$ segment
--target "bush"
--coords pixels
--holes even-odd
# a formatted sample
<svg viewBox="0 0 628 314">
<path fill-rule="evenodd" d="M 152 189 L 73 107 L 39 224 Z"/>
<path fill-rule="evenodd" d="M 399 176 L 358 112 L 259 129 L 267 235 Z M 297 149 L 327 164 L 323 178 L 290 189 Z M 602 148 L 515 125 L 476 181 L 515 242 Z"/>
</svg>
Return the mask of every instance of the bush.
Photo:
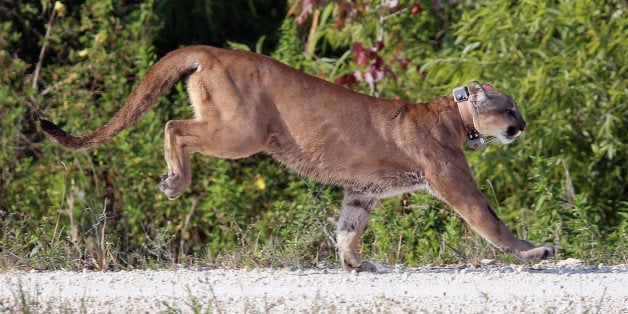
<svg viewBox="0 0 628 314">
<path fill-rule="evenodd" d="M 533 2 L 491 1 L 401 1 L 394 6 L 378 1 L 288 1 L 285 20 L 275 10 L 259 29 L 269 33 L 272 25 L 280 25 L 276 47 L 244 30 L 245 38 L 197 36 L 173 39 L 173 29 L 184 29 L 192 22 L 173 11 L 173 20 L 164 20 L 170 1 L 70 1 L 62 3 L 5 0 L 0 3 L 0 134 L 0 266 L 27 268 L 94 268 L 162 266 L 174 263 L 206 263 L 239 266 L 314 265 L 334 258 L 333 223 L 339 212 L 342 190 L 308 181 L 279 166 L 264 154 L 237 161 L 194 155 L 192 159 L 194 170 L 193 184 L 180 200 L 167 201 L 157 189 L 160 174 L 166 170 L 161 150 L 164 122 L 191 116 L 182 83 L 177 85 L 147 116 L 102 147 L 81 153 L 62 149 L 45 139 L 36 122 L 40 114 L 61 124 L 69 132 L 82 134 L 100 126 L 118 110 L 137 82 L 163 51 L 182 44 L 229 40 L 232 47 L 271 52 L 273 57 L 311 74 L 381 97 L 425 101 L 450 92 L 452 88 L 476 80 L 489 82 L 517 99 L 529 129 L 511 146 L 490 145 L 485 151 L 467 153 L 478 182 L 500 216 L 521 236 L 532 241 L 557 243 L 560 257 L 576 257 L 592 262 L 625 262 L 628 207 L 626 196 L 626 111 L 625 8 L 620 1 Z M 450 208 L 424 192 L 380 203 L 361 242 L 366 255 L 387 263 L 445 263 L 501 255 L 477 237 Z M 243 10 L 237 19 L 248 20 L 265 14 Z M 191 16 L 206 17 L 209 11 L 196 11 Z M 223 6 L 206 0 L 203 7 Z M 215 33 L 224 28 L 212 24 Z M 261 10 L 250 1 L 240 1 Z"/>
<path fill-rule="evenodd" d="M 284 58 L 290 64 L 296 63 L 305 71 L 361 91 L 386 97 L 425 101 L 450 92 L 452 88 L 475 80 L 489 82 L 518 101 L 524 117 L 528 122 L 528 129 L 513 146 L 492 145 L 482 152 L 468 152 L 468 158 L 480 186 L 493 202 L 492 206 L 521 236 L 535 242 L 557 242 L 560 257 L 577 257 L 592 262 L 607 260 L 624 261 L 626 249 L 626 220 L 628 205 L 626 197 L 626 155 L 618 152 L 625 150 L 626 94 L 626 61 L 624 51 L 627 19 L 623 15 L 625 8 L 620 1 L 607 1 L 601 4 L 593 1 L 560 2 L 464 1 L 449 4 L 439 1 L 401 2 L 396 6 L 387 6 L 378 1 L 356 3 L 344 1 L 315 6 L 310 15 L 304 8 L 313 1 L 295 1 L 297 10 L 289 38 L 304 36 L 305 60 Z M 453 237 L 456 244 L 467 233 L 463 224 L 432 236 L 428 230 L 407 236 L 400 231 L 391 236 L 404 239 L 403 244 L 427 241 L 442 249 L 446 249 L 441 237 Z M 378 230 L 378 217 L 375 217 L 375 231 L 387 233 L 405 220 L 390 219 Z M 394 200 L 381 206 L 384 218 L 403 211 Z M 417 246 L 411 256 L 432 256 L 436 260 L 435 250 Z M 440 216 L 428 218 L 429 226 L 438 229 L 436 220 L 459 220 Z M 369 81 L 365 74 L 369 72 L 382 80 Z M 362 73 L 362 81 L 352 81 L 356 71 Z M 365 250 L 375 250 L 381 242 L 376 241 Z M 283 58 L 286 54 L 280 45 L 277 57 Z M 423 260 L 411 258 L 402 260 L 412 264 Z M 413 219 L 412 226 L 422 225 L 422 220 Z M 297 45 L 283 39 L 289 48 Z M 383 250 L 392 255 L 391 245 Z"/>
</svg>

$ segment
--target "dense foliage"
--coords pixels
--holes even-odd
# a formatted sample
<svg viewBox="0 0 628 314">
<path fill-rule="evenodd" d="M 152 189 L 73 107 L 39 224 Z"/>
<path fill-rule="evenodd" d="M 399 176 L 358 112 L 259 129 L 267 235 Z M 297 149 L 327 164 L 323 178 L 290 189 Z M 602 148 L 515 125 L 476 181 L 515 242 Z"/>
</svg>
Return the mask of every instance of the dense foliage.
<svg viewBox="0 0 628 314">
<path fill-rule="evenodd" d="M 275 1 L 224 1 L 198 0 L 191 3 L 169 0 L 132 1 L 114 0 L 31 1 L 0 0 L 0 267 L 73 268 L 136 267 L 174 263 L 208 263 L 238 266 L 311 265 L 327 260 L 334 262 L 334 220 L 338 215 L 342 190 L 303 179 L 261 154 L 244 160 L 225 160 L 194 154 L 194 175 L 192 187 L 177 201 L 168 201 L 156 188 L 160 174 L 166 170 L 162 151 L 164 122 L 191 116 L 182 83 L 177 84 L 142 120 L 99 149 L 77 152 L 62 149 L 45 139 L 36 120 L 41 115 L 60 123 L 68 132 L 81 134 L 98 128 L 118 110 L 133 87 L 160 55 L 181 45 L 203 43 L 264 52 L 300 70 L 354 89 L 383 97 L 424 101 L 449 93 L 452 88 L 476 80 L 489 83 L 517 99 L 529 129 L 512 145 L 492 144 L 484 151 L 467 153 L 478 183 L 500 216 L 524 239 L 557 244 L 560 258 L 575 257 L 591 262 L 625 262 L 627 249 L 626 134 L 628 84 L 626 80 L 627 22 L 625 1 L 566 1 L 351 1 L 293 0 L 274 6 Z M 475 235 L 449 207 L 428 194 L 421 192 L 380 203 L 362 240 L 362 248 L 368 257 L 387 263 L 449 263 L 501 255 Z M 186 11 L 183 2 L 195 9 Z"/>
</svg>

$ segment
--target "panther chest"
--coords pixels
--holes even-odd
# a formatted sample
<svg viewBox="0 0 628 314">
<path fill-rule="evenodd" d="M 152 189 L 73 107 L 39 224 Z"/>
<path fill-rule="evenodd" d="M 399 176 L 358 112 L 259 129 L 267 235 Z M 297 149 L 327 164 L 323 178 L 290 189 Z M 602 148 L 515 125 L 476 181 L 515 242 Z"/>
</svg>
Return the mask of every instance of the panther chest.
<svg viewBox="0 0 628 314">
<path fill-rule="evenodd" d="M 416 191 L 422 189 L 429 189 L 429 184 L 425 177 L 421 173 L 407 172 L 406 173 L 392 174 L 388 174 L 384 176 L 378 181 L 366 186 L 358 187 L 356 186 L 348 188 L 353 191 L 380 199 L 388 198 Z"/>
</svg>

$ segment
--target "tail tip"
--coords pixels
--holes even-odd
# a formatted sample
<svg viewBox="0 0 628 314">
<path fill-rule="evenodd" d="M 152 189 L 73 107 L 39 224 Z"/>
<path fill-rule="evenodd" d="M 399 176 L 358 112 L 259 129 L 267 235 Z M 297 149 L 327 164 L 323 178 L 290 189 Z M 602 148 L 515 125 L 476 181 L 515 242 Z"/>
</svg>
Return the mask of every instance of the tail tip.
<svg viewBox="0 0 628 314">
<path fill-rule="evenodd" d="M 67 133 L 58 126 L 52 122 L 40 117 L 39 120 L 41 126 L 44 132 L 48 134 L 50 139 L 59 144 L 63 146 L 70 147 L 71 144 L 67 140 L 73 137 Z"/>
<path fill-rule="evenodd" d="M 63 134 L 65 133 L 62 129 L 52 122 L 40 117 L 39 120 L 41 126 L 43 130 L 47 133 L 51 135 Z"/>
</svg>

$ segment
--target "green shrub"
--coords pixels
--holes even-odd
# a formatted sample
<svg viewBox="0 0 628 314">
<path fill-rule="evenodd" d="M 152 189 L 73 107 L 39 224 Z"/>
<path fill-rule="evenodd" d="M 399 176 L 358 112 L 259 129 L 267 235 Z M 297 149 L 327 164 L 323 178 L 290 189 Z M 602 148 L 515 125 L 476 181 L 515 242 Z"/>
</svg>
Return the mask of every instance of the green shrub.
<svg viewBox="0 0 628 314">
<path fill-rule="evenodd" d="M 501 217 L 522 237 L 537 243 L 556 243 L 560 257 L 575 257 L 591 262 L 625 262 L 628 207 L 626 196 L 626 42 L 625 5 L 620 1 L 451 1 L 399 1 L 399 7 L 378 7 L 382 1 L 288 1 L 289 14 L 282 20 L 276 10 L 267 14 L 243 9 L 237 18 L 245 21 L 270 16 L 259 29 L 280 25 L 267 41 L 247 30 L 241 39 L 200 34 L 176 39 L 176 29 L 187 29 L 192 21 L 215 13 L 198 9 L 187 19 L 179 9 L 166 19 L 172 1 L 72 1 L 59 5 L 49 1 L 6 0 L 0 3 L 0 230 L 0 267 L 37 268 L 95 268 L 163 266 L 175 263 L 207 263 L 234 266 L 310 266 L 334 259 L 334 222 L 340 211 L 341 189 L 310 182 L 276 164 L 269 156 L 261 155 L 236 161 L 193 155 L 194 182 L 182 198 L 169 202 L 157 189 L 160 174 L 166 170 L 162 154 L 164 122 L 191 116 L 182 82 L 176 85 L 144 118 L 104 146 L 79 153 L 63 149 L 46 140 L 36 121 L 39 114 L 61 124 L 68 132 L 82 134 L 100 127 L 119 109 L 141 77 L 165 50 L 185 44 L 227 39 L 233 47 L 266 52 L 297 69 L 344 84 L 353 72 L 379 71 L 383 80 L 354 82 L 353 89 L 383 97 L 425 101 L 450 93 L 452 88 L 475 80 L 488 82 L 517 99 L 529 129 L 511 146 L 490 145 L 486 150 L 467 154 L 479 185 Z M 368 258 L 391 264 L 449 263 L 495 256 L 510 261 L 474 234 L 452 209 L 424 192 L 380 202 L 362 239 L 361 249 Z M 380 45 L 376 53 L 382 62 L 361 59 L 359 42 L 363 50 Z M 260 10 L 267 2 L 242 1 L 244 8 Z M 219 3 L 206 0 L 200 8 L 224 7 Z M 213 34 L 224 28 L 210 20 Z M 313 3 L 312 12 L 301 10 L 306 2 Z"/>
</svg>

